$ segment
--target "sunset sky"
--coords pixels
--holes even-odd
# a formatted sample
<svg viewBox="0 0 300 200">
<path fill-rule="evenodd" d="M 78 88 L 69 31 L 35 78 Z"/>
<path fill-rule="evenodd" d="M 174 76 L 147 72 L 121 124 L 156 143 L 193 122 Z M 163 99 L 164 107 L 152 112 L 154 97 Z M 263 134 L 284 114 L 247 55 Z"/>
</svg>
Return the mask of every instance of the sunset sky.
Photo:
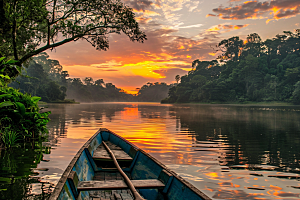
<svg viewBox="0 0 300 200">
<path fill-rule="evenodd" d="M 300 0 L 276 0 L 254 1 L 230 0 L 122 0 L 125 4 L 133 8 L 136 18 L 142 29 L 146 34 L 148 39 L 144 43 L 130 42 L 128 37 L 123 34 L 122 35 L 112 34 L 109 39 L 110 43 L 110 47 L 108 51 L 98 51 L 87 42 L 81 40 L 69 43 L 59 47 L 52 51 L 47 51 L 51 59 L 59 60 L 64 70 L 68 71 L 71 78 L 80 77 L 78 78 L 91 77 L 95 80 L 101 78 L 106 83 L 110 82 L 130 93 L 137 93 L 136 88 L 140 87 L 148 82 L 159 82 L 174 83 L 176 74 L 184 75 L 191 70 L 191 64 L 194 59 L 205 60 L 211 60 L 216 58 L 213 47 L 223 39 L 227 39 L 233 36 L 240 36 L 241 39 L 245 39 L 247 35 L 254 33 L 258 33 L 263 40 L 274 37 L 286 30 L 293 31 L 300 28 Z"/>
</svg>

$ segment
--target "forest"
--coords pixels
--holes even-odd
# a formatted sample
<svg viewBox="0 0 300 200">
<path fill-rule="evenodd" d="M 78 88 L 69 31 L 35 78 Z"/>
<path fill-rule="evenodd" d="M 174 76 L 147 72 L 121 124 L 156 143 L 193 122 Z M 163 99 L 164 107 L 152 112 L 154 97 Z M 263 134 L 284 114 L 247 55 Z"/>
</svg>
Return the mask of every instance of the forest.
<svg viewBox="0 0 300 200">
<path fill-rule="evenodd" d="M 150 102 L 158 102 L 167 97 L 169 88 L 173 86 L 158 82 L 154 83 L 149 82 L 140 88 L 136 88 L 139 90 L 137 95 L 128 94 L 122 89 L 117 87 L 112 83 L 105 83 L 103 79 L 93 80 L 93 77 L 85 77 L 84 79 L 76 78 L 67 78 L 70 76 L 68 71 L 63 71 L 63 68 L 57 60 L 50 59 L 48 55 L 44 52 L 32 58 L 27 68 L 22 71 L 21 75 L 16 78 L 9 86 L 18 89 L 23 93 L 27 93 L 32 95 L 41 97 L 41 101 L 48 102 L 74 102 L 74 100 L 81 102 L 106 102 L 110 101 L 121 102 L 137 101 Z"/>
<path fill-rule="evenodd" d="M 168 97 L 160 102 L 165 103 L 183 103 L 192 102 L 215 103 L 235 103 L 258 102 L 269 102 L 276 101 L 296 104 L 300 104 L 300 28 L 293 32 L 284 30 L 283 34 L 278 34 L 273 38 L 262 41 L 260 36 L 255 33 L 248 35 L 246 39 L 242 40 L 237 36 L 223 40 L 214 48 L 215 52 L 220 54 L 215 60 L 207 61 L 194 60 L 192 63 L 192 70 L 186 75 L 180 77 L 180 83 L 169 89 Z"/>
</svg>

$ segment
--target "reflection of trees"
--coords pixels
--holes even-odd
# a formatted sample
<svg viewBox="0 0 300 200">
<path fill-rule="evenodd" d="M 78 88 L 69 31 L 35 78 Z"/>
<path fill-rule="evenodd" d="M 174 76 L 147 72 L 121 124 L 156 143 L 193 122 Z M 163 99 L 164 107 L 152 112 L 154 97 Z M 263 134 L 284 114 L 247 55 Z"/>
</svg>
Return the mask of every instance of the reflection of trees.
<svg viewBox="0 0 300 200">
<path fill-rule="evenodd" d="M 138 110 L 140 111 L 141 117 L 142 118 L 155 118 L 166 119 L 169 111 L 168 107 L 164 106 L 157 106 L 157 104 L 154 105 L 156 106 L 149 104 L 138 104 Z"/>
<path fill-rule="evenodd" d="M 11 150 L 0 150 L 1 159 L 0 166 L 0 199 L 19 199 L 23 199 L 29 196 L 30 184 L 35 183 L 39 183 L 39 181 L 33 178 L 34 173 L 32 171 L 33 168 L 37 168 L 37 166 L 43 159 L 43 154 L 49 154 L 51 149 L 42 145 L 43 140 L 38 141 L 34 141 L 31 143 L 26 143 L 23 147 L 15 148 Z M 48 196 L 49 188 L 44 187 L 41 195 L 37 195 L 35 199 L 44 199 Z M 49 186 L 51 184 L 46 184 Z"/>
<path fill-rule="evenodd" d="M 194 105 L 183 108 L 184 105 L 170 107 L 170 112 L 175 111 L 176 117 L 180 118 L 182 128 L 186 127 L 195 132 L 197 141 L 217 140 L 222 141 L 222 150 L 219 151 L 221 155 L 220 160 L 220 165 L 226 165 L 249 164 L 250 167 L 256 164 L 267 164 L 276 166 L 284 170 L 288 170 L 292 171 L 300 167 L 300 128 L 299 123 L 300 117 L 300 113 L 295 110 L 298 107 L 275 107 L 273 108 L 242 106 Z"/>
<path fill-rule="evenodd" d="M 67 137 L 67 128 L 68 124 L 76 124 L 80 125 L 80 124 L 94 120 L 102 123 L 102 118 L 105 117 L 112 120 L 116 112 L 123 111 L 125 107 L 133 106 L 131 104 L 127 105 L 128 104 L 124 104 L 106 103 L 108 104 L 100 103 L 88 103 L 84 104 L 48 104 L 47 110 L 51 110 L 51 114 L 49 116 L 51 120 L 47 125 L 49 132 L 49 139 L 50 145 L 58 144 L 59 138 L 63 138 Z"/>
</svg>

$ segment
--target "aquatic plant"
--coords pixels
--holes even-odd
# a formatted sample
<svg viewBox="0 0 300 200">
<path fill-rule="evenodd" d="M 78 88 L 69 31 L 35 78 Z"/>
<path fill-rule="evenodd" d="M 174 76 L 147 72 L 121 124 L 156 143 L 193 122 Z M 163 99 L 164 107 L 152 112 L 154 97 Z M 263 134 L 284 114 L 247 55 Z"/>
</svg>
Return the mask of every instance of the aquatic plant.
<svg viewBox="0 0 300 200">
<path fill-rule="evenodd" d="M 7 148 L 16 147 L 14 146 L 19 146 L 19 144 L 17 144 L 17 142 L 19 139 L 19 134 L 17 132 L 10 130 L 9 131 L 10 127 L 6 127 L 8 128 L 5 128 L 3 132 L 1 134 L 1 138 L 5 147 Z"/>
</svg>

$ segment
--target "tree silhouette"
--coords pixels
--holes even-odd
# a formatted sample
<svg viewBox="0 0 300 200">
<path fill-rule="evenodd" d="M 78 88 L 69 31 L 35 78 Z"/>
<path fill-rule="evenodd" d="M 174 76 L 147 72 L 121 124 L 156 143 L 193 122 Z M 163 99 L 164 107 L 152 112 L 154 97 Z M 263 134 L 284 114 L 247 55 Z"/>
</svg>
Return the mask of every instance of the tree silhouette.
<svg viewBox="0 0 300 200">
<path fill-rule="evenodd" d="M 176 75 L 175 78 L 175 79 L 177 83 L 177 85 L 180 79 L 180 75 Z"/>
<path fill-rule="evenodd" d="M 240 51 L 243 46 L 243 41 L 238 38 L 240 37 L 236 36 L 228 39 L 223 40 L 217 45 L 215 46 L 219 48 L 220 49 L 216 51 L 220 51 L 223 52 L 222 56 L 220 56 L 220 58 L 227 59 L 233 59 L 231 60 L 236 61 L 238 60 Z"/>
<path fill-rule="evenodd" d="M 122 32 L 129 37 L 130 41 L 135 41 L 142 42 L 147 39 L 145 33 L 141 31 L 135 19 L 135 15 L 130 8 L 126 6 L 119 0 L 79 0 L 75 1 L 55 0 L 2 0 L 0 4 L 0 22 L 0 57 L 4 56 L 8 58 L 12 58 L 19 61 L 18 64 L 19 66 L 31 57 L 40 53 L 48 49 L 52 49 L 59 46 L 78 39 L 82 39 L 87 41 L 98 50 L 107 50 L 109 47 L 108 38 L 109 34 L 114 33 L 120 34 Z M 5 19 L 4 23 L 1 19 Z"/>
<path fill-rule="evenodd" d="M 92 85 L 93 81 L 93 78 L 91 77 L 86 77 L 84 80 L 85 84 L 88 85 Z"/>
<path fill-rule="evenodd" d="M 103 79 L 99 79 L 95 81 L 95 85 L 103 86 L 104 84 L 104 83 Z"/>
</svg>

